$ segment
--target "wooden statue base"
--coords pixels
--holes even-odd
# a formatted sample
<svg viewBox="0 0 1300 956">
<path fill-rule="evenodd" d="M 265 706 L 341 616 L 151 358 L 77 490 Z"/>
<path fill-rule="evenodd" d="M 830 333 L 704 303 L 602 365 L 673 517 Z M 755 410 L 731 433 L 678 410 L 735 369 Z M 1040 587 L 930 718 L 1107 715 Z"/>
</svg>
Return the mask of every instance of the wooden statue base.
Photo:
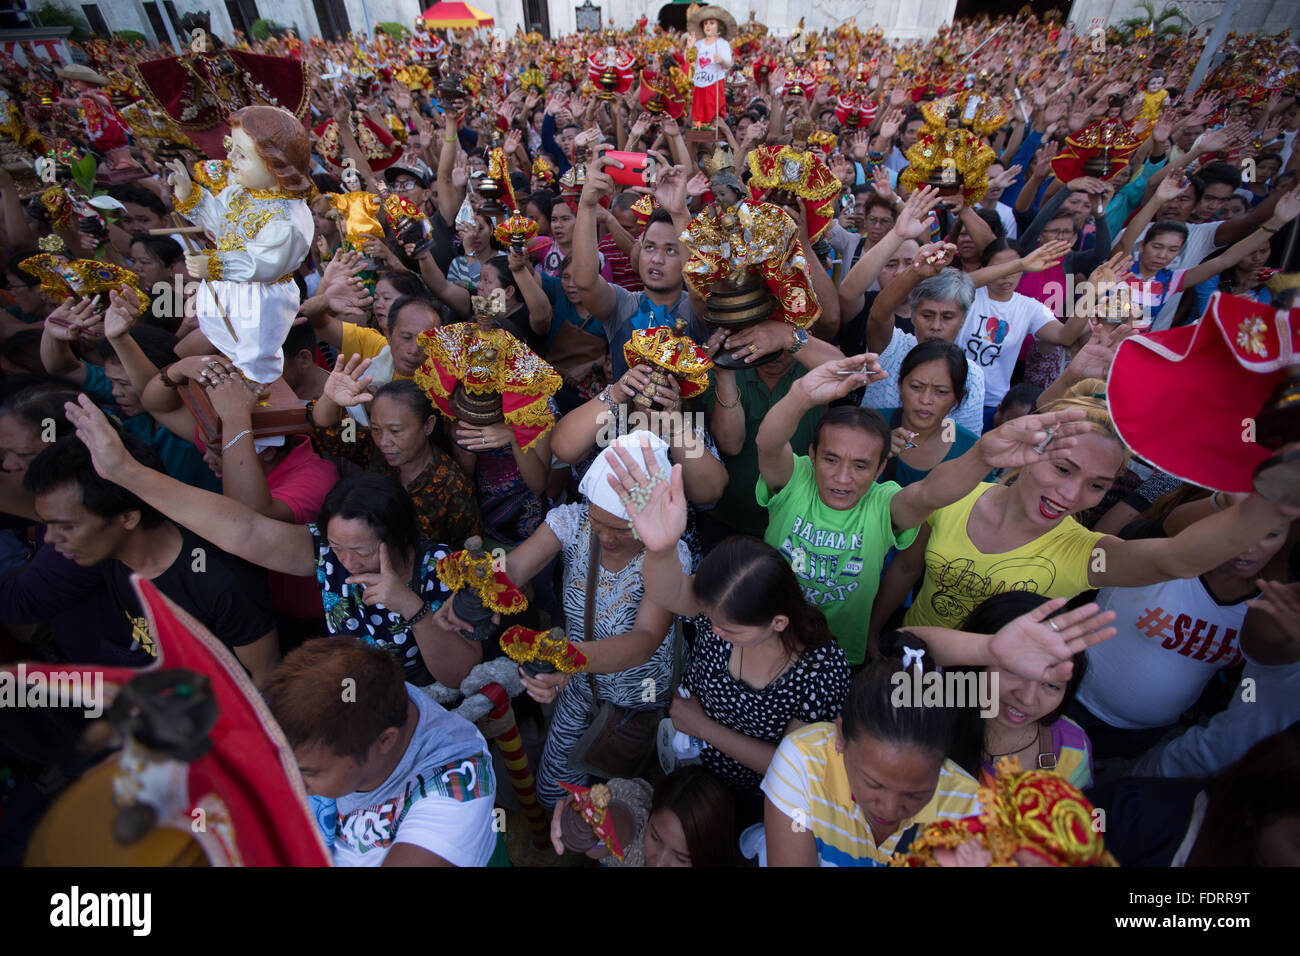
<svg viewBox="0 0 1300 956">
<path fill-rule="evenodd" d="M 269 394 L 253 409 L 251 417 L 254 438 L 258 438 L 305 433 L 309 431 L 302 403 L 281 377 L 271 384 Z M 205 389 L 193 382 L 187 382 L 178 388 L 182 400 L 195 419 L 203 442 L 210 446 L 220 447 L 223 442 L 221 423 Z"/>
<path fill-rule="evenodd" d="M 725 142 L 725 138 L 718 131 L 711 127 L 701 129 L 687 128 L 684 133 L 684 137 L 687 142 L 696 143 L 716 143 Z"/>
</svg>

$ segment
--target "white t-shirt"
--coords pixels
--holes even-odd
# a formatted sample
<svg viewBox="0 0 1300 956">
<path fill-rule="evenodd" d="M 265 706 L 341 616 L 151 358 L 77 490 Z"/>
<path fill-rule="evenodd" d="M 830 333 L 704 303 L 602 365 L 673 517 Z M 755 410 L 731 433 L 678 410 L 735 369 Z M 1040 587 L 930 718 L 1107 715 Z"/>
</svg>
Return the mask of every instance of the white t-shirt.
<svg viewBox="0 0 1300 956">
<path fill-rule="evenodd" d="M 916 336 L 895 327 L 890 343 L 878 358 L 881 368 L 888 373 L 888 378 L 866 385 L 860 407 L 879 410 L 901 408 L 898 386 L 899 375 L 904 358 L 918 343 Z M 950 415 L 957 425 L 978 436 L 983 431 L 983 410 L 985 403 L 985 376 L 977 364 L 967 354 L 967 368 L 966 397 Z"/>
<path fill-rule="evenodd" d="M 483 738 L 471 723 L 449 712 L 409 683 L 406 692 L 419 709 L 419 722 L 400 763 L 380 786 L 369 792 L 348 794 L 334 802 L 337 816 L 333 845 L 335 866 L 380 866 L 393 843 L 406 843 L 428 850 L 458 867 L 486 866 L 495 848 L 497 835 L 493 828 L 495 781 L 491 758 Z"/>
<path fill-rule="evenodd" d="M 1014 292 L 1009 302 L 1000 302 L 992 299 L 986 286 L 976 290 L 976 295 L 956 343 L 966 351 L 969 361 L 980 366 L 984 373 L 984 407 L 993 407 L 998 405 L 1009 389 L 1014 368 L 1026 335 L 1035 334 L 1047 323 L 1056 321 L 1054 314 L 1042 302 Z"/>
<path fill-rule="evenodd" d="M 1185 270 L 1199 264 L 1209 257 L 1216 246 L 1214 236 L 1221 222 L 1210 223 L 1187 223 L 1188 238 L 1179 254 L 1167 267 L 1171 271 Z M 1156 331 L 1169 328 L 1178 309 L 1178 305 L 1184 290 L 1167 295 L 1160 310 L 1153 318 L 1151 330 Z M 1150 229 L 1150 225 L 1141 235 L 1136 245 L 1140 245 Z"/>
<path fill-rule="evenodd" d="M 696 43 L 697 56 L 694 75 L 694 84 L 697 88 L 710 86 L 725 78 L 728 67 L 724 64 L 730 64 L 732 60 L 731 48 L 727 40 L 720 37 L 713 41 L 701 40 Z"/>
<path fill-rule="evenodd" d="M 1018 224 L 1012 207 L 999 201 L 995 205 L 992 210 L 1001 219 L 1007 239 L 1018 239 Z M 988 206 L 980 206 L 987 210 Z"/>
<path fill-rule="evenodd" d="M 1238 638 L 1247 609 L 1245 599 L 1231 604 L 1219 604 L 1199 578 L 1173 580 L 1142 588 L 1101 588 L 1096 601 L 1102 610 L 1115 610 L 1116 637 L 1087 649 L 1088 668 L 1076 697 L 1093 714 L 1115 728 L 1144 729 L 1170 725 L 1198 699 L 1210 679 L 1220 670 L 1238 664 L 1243 660 Z"/>
</svg>

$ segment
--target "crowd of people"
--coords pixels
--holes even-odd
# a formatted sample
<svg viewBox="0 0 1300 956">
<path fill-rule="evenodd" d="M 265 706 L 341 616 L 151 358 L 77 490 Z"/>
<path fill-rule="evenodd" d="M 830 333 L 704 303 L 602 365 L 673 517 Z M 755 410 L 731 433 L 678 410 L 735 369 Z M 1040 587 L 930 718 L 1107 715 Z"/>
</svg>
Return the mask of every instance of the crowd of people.
<svg viewBox="0 0 1300 956">
<path fill-rule="evenodd" d="M 1086 35 L 1031 16 L 959 22 L 926 41 L 901 42 L 853 26 L 784 38 L 715 7 L 692 8 L 688 34 L 647 27 L 557 38 L 431 30 L 334 42 L 288 35 L 229 47 L 302 64 L 300 119 L 311 130 L 310 251 L 274 294 L 298 297 L 281 373 L 302 418 L 289 436 L 255 433 L 264 398 L 198 329 L 191 298 L 217 235 L 185 228 L 212 166 L 240 161 L 241 140 L 210 150 L 169 122 L 138 65 L 176 52 L 95 40 L 56 70 L 3 63 L 5 155 L 28 163 L 0 168 L 0 456 L 0 659 L 147 668 L 159 652 L 131 580 L 143 577 L 230 649 L 285 734 L 336 865 L 514 864 L 880 866 L 903 860 L 929 826 L 977 817 L 1008 779 L 1003 760 L 1058 777 L 1105 814 L 1104 847 L 1121 865 L 1300 865 L 1300 508 L 1258 494 L 1201 487 L 1140 457 L 1111 417 L 1107 377 L 1122 341 L 1200 324 L 1215 292 L 1289 310 L 1300 281 L 1300 50 L 1284 36 L 1229 35 L 1199 87 L 1190 83 L 1205 37 Z M 585 659 L 581 672 L 521 670 L 513 708 L 526 739 L 554 854 L 531 851 L 489 737 L 437 696 L 503 656 L 497 640 L 474 641 L 441 566 L 477 538 L 529 604 L 495 623 L 559 632 Z M 431 368 L 440 331 L 490 322 L 559 377 L 529 425 L 452 416 Z M 700 271 L 700 234 L 736 210 L 789 225 L 783 273 L 802 305 L 741 328 L 722 323 Z M 70 733 L 26 733 L 0 741 L 0 844 L 15 863 L 43 813 L 89 764 Z M 638 351 L 642 333 L 674 329 L 692 341 L 706 375 L 663 374 Z M 992 699 L 899 704 L 898 689 L 960 674 Z M 71 184 L 79 156 L 95 157 L 109 182 L 61 210 L 49 187 Z M 577 850 L 568 811 L 613 813 L 619 830 Z M 1096 863 L 1064 838 L 1013 858 L 1022 865 Z M 616 759 L 597 754 L 612 719 L 650 728 Z M 222 438 L 210 443 L 181 387 L 205 393 Z M 112 269 L 101 289 L 66 279 L 80 262 Z M 511 212 L 532 222 L 522 240 L 502 229 Z M 1093 293 L 1127 290 L 1118 316 Z"/>
</svg>

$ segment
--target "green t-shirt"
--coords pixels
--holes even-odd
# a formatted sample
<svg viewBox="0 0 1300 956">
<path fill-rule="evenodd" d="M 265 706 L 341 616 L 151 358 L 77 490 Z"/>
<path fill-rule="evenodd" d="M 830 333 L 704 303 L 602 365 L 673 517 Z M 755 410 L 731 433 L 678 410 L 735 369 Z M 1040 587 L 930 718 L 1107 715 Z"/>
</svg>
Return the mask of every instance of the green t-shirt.
<svg viewBox="0 0 1300 956">
<path fill-rule="evenodd" d="M 786 396 L 795 382 L 807 372 L 806 367 L 796 361 L 770 389 L 753 368 L 737 370 L 735 379 L 745 416 L 746 434 L 741 451 L 735 456 L 722 456 L 729 480 L 721 498 L 708 514 L 737 532 L 758 537 L 763 536 L 768 523 L 767 511 L 754 500 L 753 490 L 759 477 L 758 461 L 755 440 L 764 417 L 776 403 Z M 790 441 L 794 454 L 806 454 L 817 425 L 826 409 L 818 405 L 804 415 Z M 716 387 L 711 387 L 702 398 L 706 411 L 712 414 L 716 396 Z"/>
<path fill-rule="evenodd" d="M 902 488 L 895 482 L 875 483 L 852 510 L 831 509 L 820 500 L 810 458 L 795 455 L 793 472 L 787 485 L 774 495 L 760 475 L 756 488 L 757 502 L 768 509 L 769 521 L 764 541 L 784 553 L 798 576 L 807 600 L 822 609 L 834 634 L 851 665 L 860 664 L 865 656 L 868 624 L 888 548 L 903 549 L 909 546 L 918 534 L 916 527 L 894 535 L 890 511 L 891 498 Z"/>
</svg>

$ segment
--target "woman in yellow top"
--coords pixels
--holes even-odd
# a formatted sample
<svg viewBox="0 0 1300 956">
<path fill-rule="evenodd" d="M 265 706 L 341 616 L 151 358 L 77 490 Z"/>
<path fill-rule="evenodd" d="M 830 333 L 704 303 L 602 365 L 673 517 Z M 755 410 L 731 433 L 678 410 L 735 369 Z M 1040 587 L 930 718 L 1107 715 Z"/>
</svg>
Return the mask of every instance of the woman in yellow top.
<svg viewBox="0 0 1300 956">
<path fill-rule="evenodd" d="M 905 626 L 957 627 L 986 597 L 1012 590 L 1029 591 L 1048 598 L 1072 597 L 1085 590 L 1103 587 L 1141 587 L 1172 579 L 1195 577 L 1246 551 L 1284 518 L 1289 521 L 1299 513 L 1253 494 L 1240 503 L 1197 522 L 1172 538 L 1127 541 L 1087 530 L 1071 517 L 1098 504 L 1127 463 L 1130 454 L 1116 433 L 1107 409 L 1102 380 L 1087 378 L 1043 411 L 1084 408 L 1092 431 L 1079 437 L 1067 459 L 1038 462 L 1021 468 L 1009 484 L 982 483 L 962 500 L 932 513 L 913 545 L 892 562 L 883 578 L 871 616 L 870 633 L 874 639 L 923 573 L 922 589 L 905 617 Z"/>
</svg>

